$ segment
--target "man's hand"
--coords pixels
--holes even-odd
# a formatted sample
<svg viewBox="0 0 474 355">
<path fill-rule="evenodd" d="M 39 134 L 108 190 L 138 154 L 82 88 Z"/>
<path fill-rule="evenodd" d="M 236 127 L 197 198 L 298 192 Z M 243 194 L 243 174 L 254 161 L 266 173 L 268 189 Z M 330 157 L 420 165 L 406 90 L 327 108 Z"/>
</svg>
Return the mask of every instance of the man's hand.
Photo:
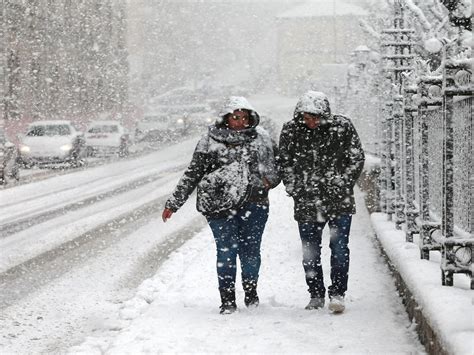
<svg viewBox="0 0 474 355">
<path fill-rule="evenodd" d="M 172 217 L 173 213 L 173 211 L 167 208 L 165 208 L 162 213 L 162 218 L 163 222 L 165 222 Z"/>
</svg>

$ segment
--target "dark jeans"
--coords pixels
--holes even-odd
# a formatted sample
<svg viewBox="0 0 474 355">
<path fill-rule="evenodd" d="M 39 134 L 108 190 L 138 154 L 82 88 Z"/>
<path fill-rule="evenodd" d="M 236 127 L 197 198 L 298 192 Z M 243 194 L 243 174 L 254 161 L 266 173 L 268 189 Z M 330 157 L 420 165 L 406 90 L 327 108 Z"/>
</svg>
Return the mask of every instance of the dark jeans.
<svg viewBox="0 0 474 355">
<path fill-rule="evenodd" d="M 328 289 L 328 293 L 330 297 L 338 295 L 343 297 L 347 289 L 349 265 L 349 251 L 348 244 L 352 215 L 348 214 L 342 214 L 325 222 L 305 223 L 299 223 L 299 229 L 303 250 L 303 266 L 305 271 L 306 281 L 311 297 L 319 297 L 324 298 L 326 290 L 324 284 L 321 260 L 322 232 L 327 222 L 330 230 L 331 268 L 331 280 L 332 284 Z"/>
<path fill-rule="evenodd" d="M 259 272 L 261 261 L 260 248 L 262 236 L 268 216 L 268 205 L 264 205 L 253 203 L 247 203 L 239 209 L 236 214 L 225 218 L 217 219 L 208 219 L 208 223 L 213 233 L 216 244 L 217 254 L 217 269 L 219 289 L 234 289 L 236 276 L 236 257 L 239 255 L 241 265 L 242 283 L 250 283 L 256 285 L 258 280 Z"/>
</svg>

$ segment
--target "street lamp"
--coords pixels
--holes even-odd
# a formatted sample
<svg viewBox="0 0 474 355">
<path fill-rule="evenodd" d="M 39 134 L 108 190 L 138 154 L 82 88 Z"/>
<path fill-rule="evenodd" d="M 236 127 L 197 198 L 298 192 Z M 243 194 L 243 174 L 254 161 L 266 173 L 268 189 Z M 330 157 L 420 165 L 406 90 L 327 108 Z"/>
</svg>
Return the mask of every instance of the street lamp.
<svg viewBox="0 0 474 355">
<path fill-rule="evenodd" d="M 356 62 L 363 70 L 367 64 L 368 63 L 371 51 L 366 45 L 359 45 L 359 46 L 355 48 L 354 53 L 355 51 Z"/>
<path fill-rule="evenodd" d="M 443 43 L 437 38 L 433 37 L 424 41 L 424 47 L 428 52 L 433 54 L 438 53 L 440 52 L 443 47 Z"/>
</svg>

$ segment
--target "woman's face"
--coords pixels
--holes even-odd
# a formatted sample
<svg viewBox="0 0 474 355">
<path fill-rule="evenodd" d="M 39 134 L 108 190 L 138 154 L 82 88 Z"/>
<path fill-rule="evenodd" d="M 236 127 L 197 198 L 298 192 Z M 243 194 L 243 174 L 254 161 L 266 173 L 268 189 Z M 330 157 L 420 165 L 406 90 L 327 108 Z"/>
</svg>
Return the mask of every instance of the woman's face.
<svg viewBox="0 0 474 355">
<path fill-rule="evenodd" d="M 241 130 L 249 127 L 249 122 L 250 120 L 248 111 L 244 110 L 235 110 L 231 115 L 230 113 L 227 119 L 228 126 L 230 129 L 237 130 Z"/>
</svg>

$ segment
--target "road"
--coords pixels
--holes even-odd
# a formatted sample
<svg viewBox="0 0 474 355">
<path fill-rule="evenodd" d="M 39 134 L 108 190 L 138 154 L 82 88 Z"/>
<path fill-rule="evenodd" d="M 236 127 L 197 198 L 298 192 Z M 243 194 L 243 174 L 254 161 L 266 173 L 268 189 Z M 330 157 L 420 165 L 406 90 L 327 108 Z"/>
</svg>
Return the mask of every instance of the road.
<svg viewBox="0 0 474 355">
<path fill-rule="evenodd" d="M 176 215 L 177 223 L 164 225 L 159 217 L 165 201 L 183 170 L 195 145 L 194 138 L 175 146 L 165 147 L 159 151 L 123 161 L 113 161 L 97 166 L 46 177 L 0 191 L 0 247 L 2 251 L 0 258 L 0 353 L 25 353 L 60 352 L 84 340 L 86 336 L 121 325 L 106 323 L 110 315 L 115 315 L 122 302 L 132 296 L 137 286 L 156 273 L 157 269 L 170 253 L 205 226 L 205 220 L 195 210 L 192 202 L 183 208 L 183 212 Z"/>
</svg>

